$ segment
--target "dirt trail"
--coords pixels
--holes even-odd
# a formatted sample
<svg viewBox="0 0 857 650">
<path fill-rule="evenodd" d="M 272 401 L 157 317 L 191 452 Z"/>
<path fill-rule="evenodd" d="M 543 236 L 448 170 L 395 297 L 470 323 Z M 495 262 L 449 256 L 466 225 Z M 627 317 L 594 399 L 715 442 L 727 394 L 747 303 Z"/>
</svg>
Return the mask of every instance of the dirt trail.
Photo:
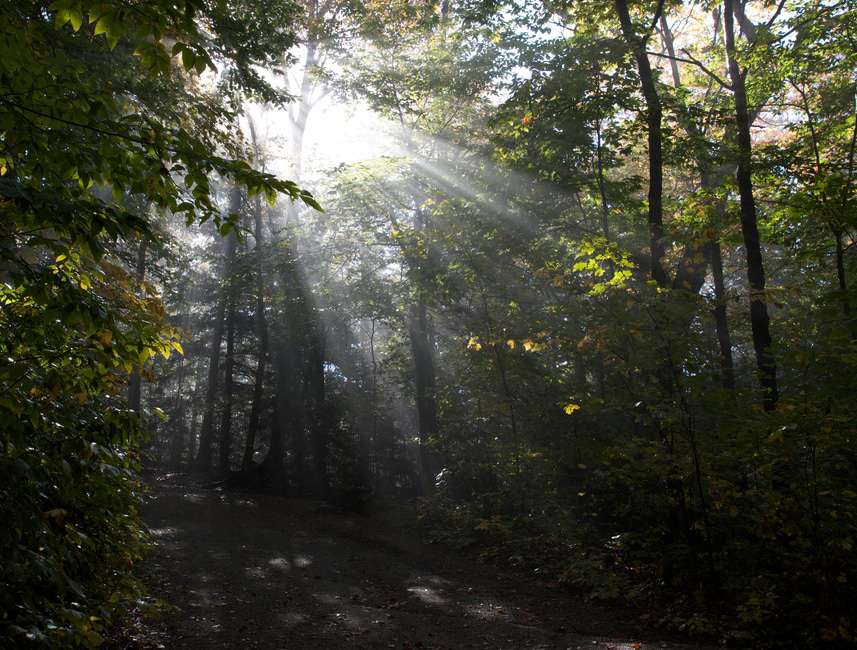
<svg viewBox="0 0 857 650">
<path fill-rule="evenodd" d="M 393 648 L 400 650 L 468 648 L 521 649 L 585 648 L 627 650 L 664 648 L 689 650 L 693 647 L 636 638 L 634 625 L 615 612 L 594 607 L 551 585 L 455 556 L 441 548 L 411 542 L 406 530 L 397 530 L 373 517 L 318 512 L 312 503 L 270 496 L 247 496 L 194 488 L 168 476 L 155 481 L 143 515 L 153 531 L 156 547 L 140 572 L 152 595 L 173 605 L 150 625 L 150 638 L 167 649 L 246 648 L 278 649 Z"/>
</svg>

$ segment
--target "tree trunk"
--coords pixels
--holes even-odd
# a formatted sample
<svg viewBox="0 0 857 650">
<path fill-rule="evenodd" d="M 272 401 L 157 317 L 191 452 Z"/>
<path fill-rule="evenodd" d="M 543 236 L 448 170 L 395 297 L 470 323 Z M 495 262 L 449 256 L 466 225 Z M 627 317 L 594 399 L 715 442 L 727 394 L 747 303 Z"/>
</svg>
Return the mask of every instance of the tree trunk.
<svg viewBox="0 0 857 650">
<path fill-rule="evenodd" d="M 268 352 L 268 339 L 267 324 L 265 314 L 263 261 L 264 257 L 263 248 L 262 208 L 260 199 L 257 195 L 254 205 L 254 223 L 256 275 L 257 276 L 255 326 L 259 349 L 254 379 L 254 389 L 251 410 L 242 462 L 242 471 L 248 471 L 252 465 L 255 448 L 256 437 L 260 419 L 262 406 L 264 377 Z"/>
<path fill-rule="evenodd" d="M 304 446 L 303 427 L 300 416 L 300 406 L 297 399 L 296 385 L 299 380 L 298 368 L 295 362 L 293 341 L 288 331 L 286 336 L 274 355 L 276 382 L 270 444 L 268 452 L 262 464 L 265 474 L 271 478 L 275 486 L 283 489 L 287 488 L 287 475 L 285 461 L 286 437 L 292 437 L 292 447 L 295 458 L 295 481 L 298 493 L 302 495 L 304 487 Z"/>
<path fill-rule="evenodd" d="M 704 246 L 704 257 L 712 269 L 715 294 L 715 306 L 712 311 L 720 352 L 721 385 L 727 389 L 734 389 L 734 368 L 731 339 L 726 308 L 724 279 L 720 243 L 715 238 Z M 693 256 L 683 255 L 678 269 L 673 287 L 687 290 L 696 295 L 704 283 L 704 266 L 696 262 L 699 246 L 687 246 L 686 252 L 693 252 Z M 700 185 L 703 190 L 715 190 L 725 178 L 730 167 L 723 165 L 716 173 L 712 173 L 711 164 L 702 156 L 698 156 L 697 163 L 700 175 Z M 660 25 L 663 41 L 669 55 L 673 80 L 676 88 L 681 88 L 681 77 L 675 56 L 674 39 L 665 17 L 661 16 Z M 719 232 L 726 206 L 724 198 L 718 198 L 713 210 L 714 214 L 710 221 L 712 228 Z M 690 137 L 699 140 L 704 136 L 701 130 L 690 115 L 683 115 L 684 127 Z"/>
<path fill-rule="evenodd" d="M 135 369 L 130 375 L 128 389 L 128 398 L 129 406 L 140 418 L 141 412 L 142 380 L 140 371 Z M 148 239 L 144 237 L 141 240 L 138 249 L 135 270 L 135 277 L 139 286 L 144 281 L 146 265 L 146 256 L 148 244 Z"/>
<path fill-rule="evenodd" d="M 377 463 L 378 410 L 378 365 L 375 352 L 376 321 L 373 316 L 371 320 L 371 330 L 369 340 L 369 348 L 371 368 L 370 384 L 371 424 L 368 440 L 366 446 L 366 454 L 365 469 L 367 485 L 375 485 L 375 490 L 379 491 L 380 484 Z"/>
<path fill-rule="evenodd" d="M 203 378 L 205 369 L 204 364 L 197 360 L 197 365 L 195 374 L 193 391 L 191 395 L 191 405 L 190 424 L 188 434 L 187 443 L 188 459 L 194 459 L 196 451 L 197 425 L 200 401 L 200 393 L 199 389 L 203 382 Z"/>
<path fill-rule="evenodd" d="M 753 341 L 760 381 L 764 393 L 763 404 L 766 411 L 775 410 L 778 399 L 778 391 L 775 360 L 771 351 L 772 341 L 765 292 L 765 277 L 753 190 L 751 161 L 752 147 L 750 128 L 751 123 L 744 77 L 736 58 L 733 10 L 733 0 L 724 0 L 724 31 L 729 75 L 733 90 L 736 121 L 736 131 L 738 150 L 738 168 L 736 174 L 741 206 L 741 224 L 746 253 L 748 278 L 750 287 L 750 315 Z"/>
<path fill-rule="evenodd" d="M 303 491 L 304 468 L 304 437 L 299 388 L 302 377 L 297 355 L 301 340 L 302 326 L 300 320 L 295 263 L 291 251 L 286 250 L 287 259 L 282 264 L 280 276 L 281 289 L 284 295 L 283 313 L 278 321 L 278 338 L 273 356 L 275 375 L 274 410 L 271 426 L 271 439 L 268 453 L 263 462 L 264 470 L 278 483 L 285 486 L 286 478 L 284 461 L 287 435 L 292 438 L 295 466 L 295 480 L 299 493 Z"/>
<path fill-rule="evenodd" d="M 236 247 L 236 241 L 234 230 L 227 235 L 224 242 L 225 256 L 221 281 L 220 295 L 215 310 L 215 318 L 209 357 L 208 379 L 203 417 L 200 433 L 199 447 L 195 464 L 197 471 L 207 471 L 211 468 L 212 448 L 214 433 L 214 417 L 219 375 L 220 354 L 223 335 L 226 308 L 229 299 L 232 265 Z M 230 212 L 237 212 L 240 206 L 241 193 L 239 189 L 233 188 L 230 203 Z"/>
<path fill-rule="evenodd" d="M 226 317 L 227 341 L 226 354 L 224 368 L 224 384 L 220 433 L 219 456 L 219 466 L 221 471 L 228 472 L 230 468 L 230 458 L 232 438 L 231 424 L 232 420 L 232 408 L 234 384 L 233 378 L 234 362 L 235 316 L 235 299 L 234 282 L 230 276 L 229 281 L 229 291 L 228 308 Z"/>
<path fill-rule="evenodd" d="M 713 275 L 715 296 L 715 306 L 712 312 L 714 320 L 720 353 L 721 381 L 722 387 L 731 391 L 735 386 L 731 337 L 728 325 L 721 249 L 718 241 L 712 239 L 707 246 L 707 252 Z"/>
<path fill-rule="evenodd" d="M 171 467 L 175 468 L 179 467 L 181 460 L 181 456 L 184 446 L 184 436 L 186 429 L 186 420 L 183 412 L 185 401 L 185 391 L 184 386 L 188 363 L 186 358 L 183 357 L 180 364 L 177 383 L 175 405 L 170 420 L 179 425 L 173 430 L 173 434 L 170 447 L 169 462 Z"/>
<path fill-rule="evenodd" d="M 306 53 L 299 92 L 294 110 L 290 111 L 291 131 L 291 137 L 289 154 L 291 165 L 290 173 L 294 181 L 299 183 L 302 175 L 302 155 L 304 139 L 309 116 L 313 106 L 312 95 L 315 88 L 314 81 L 314 69 L 318 63 L 318 42 L 311 39 L 306 43 Z M 286 211 L 287 225 L 294 224 L 298 214 L 299 204 L 293 200 L 287 207 Z"/>
<path fill-rule="evenodd" d="M 601 117 L 599 115 L 595 122 L 596 130 L 596 165 L 597 177 L 602 213 L 602 231 L 605 238 L 609 243 L 610 240 L 609 206 L 604 176 L 603 153 L 603 148 L 601 128 Z"/>
<path fill-rule="evenodd" d="M 423 492 L 427 494 L 433 490 L 434 470 L 428 446 L 430 439 L 439 432 L 436 399 L 436 380 L 428 315 L 424 297 L 420 296 L 416 304 L 411 307 L 409 321 L 409 333 L 414 363 L 418 428 L 420 475 Z"/>
<path fill-rule="evenodd" d="M 308 412 L 308 427 L 312 450 L 316 479 L 322 498 L 327 498 L 329 488 L 328 471 L 328 444 L 332 427 L 330 415 L 327 409 L 325 385 L 324 360 L 324 337 L 314 309 L 307 303 L 306 310 L 308 343 L 307 348 L 304 393 L 305 404 Z"/>
<path fill-rule="evenodd" d="M 848 290 L 846 273 L 844 259 L 844 249 L 842 239 L 842 231 L 837 229 L 833 231 L 835 242 L 835 252 L 838 286 L 841 306 L 844 318 L 852 339 L 857 340 L 857 323 L 853 319 Z"/>
<path fill-rule="evenodd" d="M 641 37 L 636 34 L 630 17 L 627 0 L 615 0 L 615 7 L 619 17 L 623 35 L 635 58 L 639 73 L 642 91 L 645 98 L 648 141 L 649 182 L 648 199 L 648 216 L 651 258 L 651 276 L 661 286 L 667 286 L 667 276 L 662 264 L 664 255 L 663 198 L 663 165 L 661 125 L 662 121 L 662 109 L 653 74 L 646 50 L 647 36 Z"/>
<path fill-rule="evenodd" d="M 306 470 L 305 465 L 306 443 L 304 426 L 308 428 L 317 483 L 323 496 L 327 495 L 328 488 L 327 469 L 327 453 L 329 426 L 325 405 L 324 336 L 318 316 L 311 303 L 311 296 L 297 268 L 292 265 L 289 270 L 291 277 L 286 285 L 292 287 L 294 297 L 291 302 L 301 311 L 292 316 L 297 320 L 302 320 L 302 337 L 295 330 L 292 337 L 293 345 L 306 353 L 303 361 L 293 357 L 294 371 L 301 367 L 303 372 L 296 373 L 304 379 L 302 404 L 295 399 L 292 431 L 296 465 L 296 481 L 301 492 L 306 488 Z M 290 156 L 291 162 L 291 177 L 298 182 L 302 179 L 303 147 L 309 117 L 314 105 L 313 95 L 316 88 L 315 69 L 319 61 L 319 41 L 311 29 L 306 42 L 306 52 L 300 86 L 294 109 L 290 112 L 291 130 Z M 286 209 L 287 226 L 296 226 L 299 215 L 299 204 L 293 201 Z M 298 241 L 292 241 L 292 255 L 298 256 Z M 296 377 L 292 375 L 283 379 L 292 383 Z M 318 7 L 312 7 L 309 13 L 313 17 Z M 295 392 L 295 386 L 288 389 Z"/>
</svg>

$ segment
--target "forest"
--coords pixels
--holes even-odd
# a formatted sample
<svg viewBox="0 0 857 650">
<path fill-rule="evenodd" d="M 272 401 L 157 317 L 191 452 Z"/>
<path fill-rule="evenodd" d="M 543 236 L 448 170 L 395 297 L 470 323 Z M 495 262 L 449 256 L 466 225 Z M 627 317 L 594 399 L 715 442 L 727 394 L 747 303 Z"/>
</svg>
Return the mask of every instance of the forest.
<svg viewBox="0 0 857 650">
<path fill-rule="evenodd" d="M 845 648 L 857 646 L 857 65 L 857 3 L 847 0 L 2 0 L 0 18 L 0 648 L 655 648 Z"/>
</svg>

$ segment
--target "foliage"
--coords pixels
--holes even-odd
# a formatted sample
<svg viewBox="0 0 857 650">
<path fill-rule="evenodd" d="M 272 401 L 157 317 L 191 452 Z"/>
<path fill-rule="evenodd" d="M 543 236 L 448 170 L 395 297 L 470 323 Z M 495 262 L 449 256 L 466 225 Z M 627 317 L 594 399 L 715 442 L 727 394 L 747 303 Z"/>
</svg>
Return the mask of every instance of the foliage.
<svg viewBox="0 0 857 650">
<path fill-rule="evenodd" d="M 278 192 L 316 207 L 314 198 L 295 184 L 252 169 L 240 156 L 240 143 L 229 130 L 243 95 L 273 96 L 255 70 L 293 42 L 289 22 L 296 12 L 290 3 L 243 4 L 230 14 L 222 3 L 168 1 L 136 4 L 59 0 L 46 8 L 43 3 L 5 3 L 0 11 L 0 201 L 2 240 L 0 251 L 0 412 L 0 491 L 4 524 L 0 538 L 4 559 L 0 573 L 0 632 L 5 646 L 86 647 L 100 645 L 105 626 L 136 591 L 128 572 L 142 551 L 145 538 L 136 513 L 142 491 L 137 475 L 144 436 L 138 414 L 129 409 L 123 393 L 129 374 L 142 370 L 153 357 L 183 352 L 177 328 L 171 327 L 156 287 L 144 281 L 132 257 L 164 247 L 164 234 L 155 227 L 156 214 L 183 215 L 188 223 L 213 220 L 224 234 L 232 228 L 234 217 L 222 213 L 211 190 L 214 177 L 227 177 L 272 201 Z M 216 65 L 228 69 L 232 106 L 200 88 L 204 75 L 217 71 Z"/>
<path fill-rule="evenodd" d="M 384 33 L 354 66 L 358 92 L 404 128 L 406 157 L 339 169 L 328 200 L 330 227 L 314 233 L 343 253 L 334 258 L 342 311 L 359 324 L 363 318 L 382 318 L 388 328 L 384 372 L 419 412 L 417 351 L 412 342 L 414 305 L 429 304 L 440 428 L 424 445 L 441 459 L 424 512 L 431 536 L 495 560 L 527 565 L 600 598 L 634 600 L 652 623 L 737 642 L 795 647 L 853 642 L 854 517 L 849 477 L 853 465 L 854 313 L 854 147 L 853 10 L 842 4 L 788 3 L 788 13 L 756 6 L 766 17 L 757 24 L 744 17 L 738 50 L 759 131 L 752 151 L 753 179 L 769 285 L 765 297 L 772 318 L 782 398 L 774 413 L 761 410 L 752 357 L 752 338 L 735 180 L 734 92 L 724 80 L 724 43 L 709 15 L 690 7 L 637 3 L 630 8 L 636 30 L 645 33 L 664 112 L 666 284 L 647 280 L 645 107 L 636 70 L 612 3 L 465 3 L 435 23 L 407 26 L 391 46 Z M 384 277 L 385 299 L 379 302 L 378 277 Z M 447 79 L 446 60 L 458 60 Z M 666 22 L 651 17 L 662 6 Z M 681 38 L 666 29 L 681 24 Z"/>
<path fill-rule="evenodd" d="M 214 446 L 225 482 L 323 498 L 339 507 L 360 509 L 368 496 L 420 496 L 428 535 L 493 560 L 528 568 L 599 599 L 633 601 L 649 623 L 754 646 L 805 647 L 854 643 L 856 500 L 854 486 L 857 237 L 854 7 L 846 2 L 737 3 L 567 2 L 309 3 L 301 16 L 290 3 L 155 2 L 142 13 L 121 5 L 60 0 L 48 12 L 27 3 L 6 7 L 0 66 L 0 187 L 4 220 L 1 402 L 13 422 L 4 429 L 4 461 L 17 479 L 2 483 L 16 554 L 4 581 L 29 598 L 3 601 L 15 633 L 94 644 L 118 581 L 139 550 L 133 506 L 140 421 L 120 396 L 127 374 L 143 369 L 152 456 L 175 467 L 210 470 Z M 278 106 L 288 99 L 261 69 L 289 65 L 293 20 L 304 41 L 300 95 L 291 114 L 290 166 L 309 175 L 303 139 L 313 105 L 330 90 L 370 106 L 398 140 L 387 156 L 322 172 L 326 213 L 264 206 L 278 192 L 317 209 L 313 195 L 248 165 L 237 123 L 247 97 Z M 248 119 L 254 163 L 274 167 L 277 147 Z M 182 221 L 202 224 L 193 238 L 179 235 Z M 759 387 L 774 378 L 780 398 Z"/>
</svg>

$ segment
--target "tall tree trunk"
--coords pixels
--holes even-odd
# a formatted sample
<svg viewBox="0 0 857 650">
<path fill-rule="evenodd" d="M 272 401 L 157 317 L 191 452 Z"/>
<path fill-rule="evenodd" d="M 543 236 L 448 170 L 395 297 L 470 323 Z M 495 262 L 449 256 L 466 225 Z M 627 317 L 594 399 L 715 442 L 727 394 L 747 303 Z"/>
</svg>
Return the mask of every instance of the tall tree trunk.
<svg viewBox="0 0 857 650">
<path fill-rule="evenodd" d="M 197 427 L 199 411 L 199 407 L 201 402 L 200 387 L 202 384 L 206 369 L 203 363 L 197 360 L 194 382 L 194 387 L 191 396 L 191 405 L 190 424 L 188 432 L 187 445 L 188 459 L 195 459 L 197 437 Z"/>
<path fill-rule="evenodd" d="M 724 279 L 720 244 L 717 239 L 712 239 L 704 247 L 704 256 L 711 267 L 714 282 L 715 306 L 712 312 L 720 353 L 721 385 L 727 389 L 734 389 L 734 367 L 731 338 L 726 307 Z M 695 262 L 697 255 L 689 256 L 683 255 L 674 283 L 674 288 L 686 289 L 695 294 L 699 291 L 703 283 L 704 267 Z M 724 164 L 715 174 L 711 168 L 711 164 L 703 155 L 698 157 L 697 164 L 700 175 L 700 186 L 705 191 L 714 190 L 722 183 L 731 167 Z M 680 72 L 676 61 L 673 36 L 665 16 L 661 15 L 660 20 L 661 35 L 669 56 L 673 81 L 677 89 L 682 85 Z M 719 233 L 726 206 L 724 198 L 717 198 L 710 224 Z M 684 114 L 682 121 L 689 136 L 696 140 L 701 140 L 704 134 L 690 115 Z M 697 252 L 699 247 L 695 245 L 686 250 Z"/>
<path fill-rule="evenodd" d="M 183 412 L 185 401 L 185 390 L 184 386 L 188 363 L 186 358 L 183 357 L 180 362 L 175 400 L 175 405 L 170 420 L 179 424 L 173 431 L 170 447 L 169 462 L 171 467 L 176 468 L 181 464 L 181 456 L 184 446 L 184 441 L 186 428 L 186 419 Z"/>
<path fill-rule="evenodd" d="M 750 313 L 753 342 L 761 385 L 764 392 L 763 403 L 765 410 L 775 410 L 778 399 L 778 391 L 775 360 L 771 350 L 772 342 L 765 292 L 765 274 L 753 192 L 751 160 L 752 144 L 750 129 L 751 123 L 744 76 L 736 58 L 733 7 L 734 0 L 724 0 L 724 31 L 729 75 L 734 98 L 738 152 L 738 167 L 736 175 L 740 198 L 742 231 L 746 252 L 748 278 L 750 287 Z"/>
<path fill-rule="evenodd" d="M 254 223 L 256 278 L 257 282 L 256 291 L 256 311 L 254 319 L 258 344 L 257 364 L 254 377 L 254 389 L 251 410 L 242 462 L 242 470 L 247 471 L 252 466 L 257 432 L 262 409 L 263 389 L 264 379 L 268 353 L 268 339 L 267 324 L 265 314 L 263 261 L 264 257 L 264 248 L 261 199 L 257 195 L 254 205 Z"/>
<path fill-rule="evenodd" d="M 327 416 L 324 411 L 325 387 L 324 364 L 324 338 L 317 312 L 311 305 L 311 298 L 296 265 L 291 264 L 287 273 L 290 277 L 283 284 L 291 290 L 292 298 L 289 302 L 300 312 L 289 315 L 296 322 L 303 320 L 301 331 L 305 336 L 299 336 L 295 326 L 287 326 L 292 333 L 290 343 L 294 348 L 278 366 L 282 368 L 291 366 L 292 370 L 285 374 L 277 371 L 278 383 L 287 382 L 277 386 L 279 417 L 283 424 L 279 428 L 284 436 L 287 427 L 291 432 L 296 465 L 295 478 L 299 491 L 304 491 L 306 480 L 305 464 L 306 444 L 304 426 L 308 426 L 318 484 L 323 494 L 327 494 Z M 306 41 L 306 51 L 298 96 L 290 115 L 291 128 L 290 157 L 292 178 L 299 183 L 302 176 L 304 142 L 308 120 L 314 104 L 313 94 L 316 88 L 316 70 L 319 60 L 319 41 L 311 25 Z M 287 227 L 296 227 L 299 215 L 299 204 L 293 201 L 286 209 Z M 303 400 L 296 399 L 300 394 L 294 385 L 297 376 L 304 378 Z M 283 404 L 289 394 L 293 403 L 287 418 L 283 410 Z M 291 255 L 296 259 L 299 254 L 297 238 L 291 241 Z M 317 19 L 318 5 L 309 6 L 310 19 Z M 295 358 L 298 349 L 306 353 L 304 359 Z"/>
<path fill-rule="evenodd" d="M 714 283 L 715 299 L 715 305 L 712 311 L 714 320 L 720 353 L 721 383 L 723 388 L 731 390 L 735 388 L 734 375 L 734 367 L 731 338 L 727 316 L 724 279 L 721 249 L 718 241 L 712 240 L 707 245 L 707 255 L 711 266 Z"/>
<path fill-rule="evenodd" d="M 841 227 L 834 227 L 835 247 L 837 274 L 838 283 L 841 297 L 841 303 L 846 323 L 853 340 L 857 340 L 857 320 L 853 318 L 849 297 L 844 258 L 844 249 L 842 241 L 843 232 Z M 850 198 L 854 172 L 855 155 L 857 155 L 857 104 L 855 104 L 853 116 L 854 120 L 847 160 L 846 168 L 847 172 L 846 181 L 842 188 L 841 203 L 843 211 L 847 211 L 848 202 Z"/>
<path fill-rule="evenodd" d="M 230 468 L 230 460 L 232 437 L 232 408 L 234 385 L 233 375 L 234 369 L 235 317 L 235 297 L 234 282 L 230 276 L 228 283 L 229 289 L 228 307 L 226 317 L 227 341 L 224 368 L 224 383 L 220 432 L 219 457 L 219 466 L 222 471 L 228 472 Z"/>
<path fill-rule="evenodd" d="M 319 45 L 316 40 L 310 39 L 306 44 L 306 53 L 298 96 L 293 108 L 289 113 L 291 125 L 290 135 L 291 135 L 289 154 L 291 165 L 290 174 L 297 183 L 301 181 L 303 162 L 302 157 L 304 140 L 309 116 L 314 104 L 312 97 L 315 87 L 315 68 L 318 63 L 318 51 Z M 286 209 L 287 225 L 293 225 L 298 215 L 299 206 L 297 202 L 291 202 Z"/>
<path fill-rule="evenodd" d="M 601 126 L 601 117 L 599 115 L 595 122 L 596 140 L 596 168 L 602 215 L 602 231 L 605 238 L 609 243 L 610 240 L 609 205 L 607 195 L 604 175 L 603 154 L 603 148 Z"/>
<path fill-rule="evenodd" d="M 140 417 L 141 413 L 142 381 L 140 371 L 135 369 L 130 375 L 128 389 L 128 399 L 129 407 Z M 139 244 L 135 268 L 135 278 L 139 286 L 143 282 L 145 277 L 146 261 L 146 256 L 148 244 L 148 239 L 143 237 Z"/>
<path fill-rule="evenodd" d="M 375 352 L 376 321 L 373 316 L 371 320 L 371 330 L 369 340 L 369 348 L 371 368 L 370 384 L 371 424 L 368 443 L 366 447 L 367 457 L 365 466 L 368 485 L 374 485 L 377 492 L 380 489 L 380 476 L 378 472 L 377 444 L 378 428 L 378 365 Z"/>
<path fill-rule="evenodd" d="M 295 457 L 295 480 L 299 495 L 303 490 L 303 478 L 304 450 L 302 424 L 300 420 L 300 410 L 295 397 L 295 384 L 298 380 L 298 369 L 295 363 L 293 341 L 287 336 L 277 349 L 274 357 L 276 384 L 269 450 L 262 464 L 265 473 L 272 479 L 276 486 L 285 488 L 287 484 L 287 475 L 284 461 L 287 435 L 291 434 L 293 438 L 293 449 Z"/>
<path fill-rule="evenodd" d="M 212 446 L 214 435 L 214 423 L 215 405 L 219 380 L 220 353 L 223 336 L 225 315 L 230 292 L 231 277 L 236 244 L 235 234 L 232 230 L 226 237 L 224 243 L 225 252 L 220 293 L 215 310 L 215 317 L 209 357 L 208 379 L 203 417 L 200 433 L 199 447 L 195 464 L 197 471 L 207 471 L 211 468 Z M 230 204 L 230 212 L 239 212 L 241 195 L 239 188 L 234 188 L 231 193 Z"/>
<path fill-rule="evenodd" d="M 420 295 L 416 304 L 411 307 L 409 321 L 409 334 L 414 362 L 418 427 L 420 475 L 423 492 L 427 494 L 433 490 L 434 469 L 428 445 L 431 438 L 436 435 L 439 430 L 436 400 L 436 381 L 430 328 L 425 298 Z"/>
<path fill-rule="evenodd" d="M 291 250 L 286 250 L 288 257 L 283 263 L 280 275 L 281 289 L 284 295 L 284 310 L 277 323 L 278 339 L 274 349 L 273 359 L 275 375 L 274 410 L 271 426 L 271 438 L 268 452 L 262 464 L 265 471 L 276 483 L 286 487 L 285 454 L 287 436 L 291 437 L 295 464 L 295 480 L 299 493 L 302 493 L 304 474 L 304 437 L 299 388 L 301 380 L 301 368 L 297 357 L 302 331 L 299 315 L 295 264 Z"/>
<path fill-rule="evenodd" d="M 857 323 L 853 319 L 848 290 L 846 273 L 844 259 L 844 249 L 842 239 L 843 232 L 836 228 L 833 232 L 835 240 L 835 254 L 838 286 L 840 298 L 840 302 L 843 313 L 844 319 L 853 339 L 857 339 Z"/>
<path fill-rule="evenodd" d="M 651 66 L 646 51 L 647 35 L 641 37 L 636 34 L 630 16 L 627 0 L 615 0 L 614 4 L 619 18 L 623 35 L 636 61 L 646 106 L 646 116 L 648 136 L 649 187 L 648 194 L 648 219 L 650 239 L 651 265 L 651 277 L 661 286 L 666 286 L 668 281 L 663 265 L 664 250 L 663 203 L 663 163 L 661 126 L 662 120 L 662 108 Z"/>
<path fill-rule="evenodd" d="M 328 445 L 332 427 L 331 419 L 326 403 L 324 360 L 325 356 L 324 338 L 317 314 L 310 304 L 306 304 L 307 331 L 306 370 L 304 389 L 304 402 L 307 407 L 308 427 L 312 449 L 316 480 L 322 497 L 327 498 L 329 488 L 328 471 Z"/>
</svg>

